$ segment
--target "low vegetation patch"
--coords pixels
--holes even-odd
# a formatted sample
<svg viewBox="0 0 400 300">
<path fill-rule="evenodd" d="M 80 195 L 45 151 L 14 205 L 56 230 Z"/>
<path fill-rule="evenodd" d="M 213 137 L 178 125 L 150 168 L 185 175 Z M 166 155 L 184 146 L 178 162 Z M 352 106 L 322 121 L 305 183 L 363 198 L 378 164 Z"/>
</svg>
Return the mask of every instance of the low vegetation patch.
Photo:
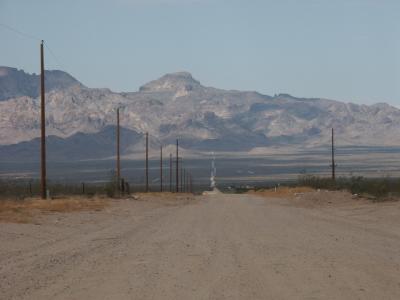
<svg viewBox="0 0 400 300">
<path fill-rule="evenodd" d="M 315 189 L 311 187 L 304 186 L 296 187 L 282 186 L 278 186 L 280 187 L 266 189 L 262 189 L 252 190 L 248 192 L 267 197 L 283 198 L 299 194 L 315 191 Z"/>
<path fill-rule="evenodd" d="M 362 197 L 371 199 L 375 201 L 396 200 L 400 197 L 400 178 L 391 178 L 387 177 L 381 178 L 367 178 L 359 176 L 349 177 L 341 177 L 334 180 L 327 178 L 310 175 L 303 175 L 299 177 L 297 185 L 309 187 L 316 189 L 337 190 L 346 190 L 352 193 L 353 195 L 356 194 Z"/>
<path fill-rule="evenodd" d="M 262 186 L 244 187 L 237 191 L 235 190 L 236 193 L 253 193 L 264 196 L 269 197 L 283 198 L 295 195 L 308 193 L 321 190 L 330 191 L 346 191 L 357 197 L 368 199 L 376 202 L 385 201 L 395 201 L 400 200 L 400 178 L 392 178 L 388 177 L 378 178 L 367 178 L 359 176 L 347 177 L 340 177 L 334 180 L 328 177 L 323 177 L 312 175 L 301 175 L 296 182 L 288 182 L 279 186 L 270 185 L 268 186 Z"/>
<path fill-rule="evenodd" d="M 62 213 L 87 210 L 92 210 L 96 211 L 104 209 L 109 203 L 105 198 L 84 198 L 75 197 L 73 198 L 65 198 L 49 200 L 33 199 L 17 201 L 11 200 L 0 200 L 0 222 L 6 222 L 27 223 L 31 222 L 36 215 L 46 213 L 51 213 L 58 212 Z"/>
</svg>

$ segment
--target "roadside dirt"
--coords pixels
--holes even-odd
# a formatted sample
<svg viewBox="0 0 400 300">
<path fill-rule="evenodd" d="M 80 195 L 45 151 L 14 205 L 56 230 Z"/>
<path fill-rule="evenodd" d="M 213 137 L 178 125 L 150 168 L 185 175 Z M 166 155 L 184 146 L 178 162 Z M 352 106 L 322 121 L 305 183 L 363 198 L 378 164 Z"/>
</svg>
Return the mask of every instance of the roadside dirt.
<svg viewBox="0 0 400 300">
<path fill-rule="evenodd" d="M 135 200 L 116 200 L 101 211 L 82 211 L 70 213 L 55 213 L 40 216 L 40 225 L 7 223 L 0 224 L 0 299 L 400 299 L 400 203 L 375 203 L 355 200 L 306 206 L 307 199 L 261 197 L 253 195 L 235 195 L 211 194 L 194 198 L 186 194 L 177 199 L 172 195 L 165 196 L 147 195 Z M 321 193 L 319 197 L 329 197 Z"/>
<path fill-rule="evenodd" d="M 70 212 L 90 210 L 91 211 L 98 211 L 104 209 L 109 203 L 106 198 L 96 197 L 92 198 L 82 197 L 78 197 L 60 197 L 56 199 L 48 200 L 43 200 L 39 198 L 32 198 L 24 200 L 0 200 L 0 223 L 6 222 L 21 223 L 35 223 L 41 215 L 56 212 Z"/>
</svg>

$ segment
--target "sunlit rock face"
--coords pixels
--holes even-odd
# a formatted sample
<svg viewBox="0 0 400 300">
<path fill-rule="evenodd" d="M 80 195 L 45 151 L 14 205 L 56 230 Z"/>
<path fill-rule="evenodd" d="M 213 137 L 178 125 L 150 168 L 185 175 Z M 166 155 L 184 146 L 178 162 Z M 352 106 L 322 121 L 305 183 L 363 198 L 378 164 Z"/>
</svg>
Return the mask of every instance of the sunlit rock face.
<svg viewBox="0 0 400 300">
<path fill-rule="evenodd" d="M 46 71 L 46 122 L 47 134 L 66 139 L 78 134 L 93 135 L 93 139 L 104 139 L 104 129 L 109 135 L 114 133 L 108 129 L 116 124 L 116 107 L 120 108 L 121 126 L 136 136 L 126 144 L 127 149 L 135 151 L 142 138 L 142 133 L 149 132 L 153 140 L 166 145 L 174 143 L 176 138 L 180 137 L 182 148 L 212 151 L 249 151 L 254 148 L 280 145 L 285 146 L 315 147 L 328 144 L 330 140 L 330 128 L 335 128 L 339 145 L 400 145 L 400 110 L 387 104 L 359 105 L 317 98 L 311 99 L 296 98 L 286 94 L 277 95 L 273 97 L 250 91 L 229 91 L 204 86 L 189 73 L 183 72 L 167 74 L 158 79 L 143 85 L 137 92 L 115 93 L 108 89 L 96 89 L 88 88 L 63 71 Z M 39 116 L 40 104 L 38 95 L 39 77 L 13 68 L 0 67 L 0 145 L 6 145 L 29 141 L 39 136 L 40 130 Z M 63 147 L 69 147 L 67 142 Z"/>
</svg>

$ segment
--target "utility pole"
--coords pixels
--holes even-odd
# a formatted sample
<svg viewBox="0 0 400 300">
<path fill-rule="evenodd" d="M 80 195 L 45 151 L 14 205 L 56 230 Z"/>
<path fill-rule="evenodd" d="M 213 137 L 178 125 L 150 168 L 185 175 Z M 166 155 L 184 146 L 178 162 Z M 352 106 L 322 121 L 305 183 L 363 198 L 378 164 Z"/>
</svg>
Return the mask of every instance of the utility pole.
<svg viewBox="0 0 400 300">
<path fill-rule="evenodd" d="M 178 194 L 179 190 L 179 156 L 178 149 L 179 145 L 178 144 L 178 138 L 176 141 L 176 191 Z"/>
<path fill-rule="evenodd" d="M 172 191 L 172 153 L 170 153 L 169 164 L 169 189 L 171 193 Z"/>
<path fill-rule="evenodd" d="M 187 192 L 190 193 L 190 182 L 191 174 L 189 173 L 187 177 Z"/>
<path fill-rule="evenodd" d="M 187 177 L 186 173 L 186 169 L 184 169 L 183 172 L 183 187 L 182 191 L 185 192 L 186 192 L 186 175 Z"/>
<path fill-rule="evenodd" d="M 189 190 L 189 174 L 190 173 L 186 172 L 186 179 L 185 190 L 188 194 Z"/>
<path fill-rule="evenodd" d="M 183 192 L 183 159 L 181 159 L 180 172 L 180 191 Z"/>
<path fill-rule="evenodd" d="M 190 183 L 191 177 L 191 173 L 188 174 L 187 183 L 187 187 L 188 193 L 191 193 L 191 188 Z"/>
<path fill-rule="evenodd" d="M 146 179 L 146 192 L 149 192 L 149 181 L 148 164 L 148 134 L 146 131 L 146 161 L 145 165 L 146 171 L 145 175 Z"/>
<path fill-rule="evenodd" d="M 336 174 L 335 173 L 335 165 L 334 148 L 334 130 L 332 127 L 332 147 L 331 151 L 332 157 L 332 180 L 335 181 Z"/>
<path fill-rule="evenodd" d="M 162 144 L 160 147 L 160 192 L 163 192 L 163 157 Z"/>
<path fill-rule="evenodd" d="M 120 191 L 121 189 L 121 184 L 120 186 L 121 179 L 120 160 L 120 119 L 119 108 L 117 108 L 117 147 L 117 175 L 116 173 L 117 179 L 117 190 Z"/>
<path fill-rule="evenodd" d="M 46 199 L 47 188 L 46 169 L 46 144 L 45 121 L 45 91 L 44 56 L 44 51 L 43 47 L 45 42 L 42 40 L 40 45 L 41 73 L 40 79 L 41 81 L 41 195 L 42 199 Z"/>
</svg>

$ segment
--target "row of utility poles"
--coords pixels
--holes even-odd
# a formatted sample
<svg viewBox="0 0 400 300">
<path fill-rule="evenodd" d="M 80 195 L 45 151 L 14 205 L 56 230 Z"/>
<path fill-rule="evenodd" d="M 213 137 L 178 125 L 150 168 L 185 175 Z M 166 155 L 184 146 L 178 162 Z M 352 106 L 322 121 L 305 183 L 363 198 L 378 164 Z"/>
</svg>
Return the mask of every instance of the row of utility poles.
<svg viewBox="0 0 400 300">
<path fill-rule="evenodd" d="M 179 156 L 179 142 L 177 138 L 176 143 L 176 169 L 175 192 L 193 193 L 193 178 L 191 173 L 183 167 L 183 158 Z M 118 190 L 123 192 L 124 186 L 124 180 L 121 176 L 120 151 L 120 118 L 119 107 L 117 110 L 116 148 L 117 153 L 116 158 L 116 167 L 117 171 L 116 173 Z M 145 138 L 145 191 L 148 192 L 150 191 L 149 184 L 149 135 L 146 131 Z M 163 158 L 163 148 L 160 144 L 160 192 L 164 192 L 164 181 Z M 172 180 L 173 176 L 173 162 L 172 153 L 170 153 L 169 160 L 169 192 L 173 192 L 173 184 Z"/>
<path fill-rule="evenodd" d="M 183 168 L 183 161 L 181 157 L 179 157 L 179 142 L 177 138 L 176 143 L 176 157 L 175 161 L 176 165 L 176 169 L 175 192 L 188 192 L 192 193 L 192 189 L 193 181 L 192 176 L 187 170 Z M 119 184 L 121 179 L 120 176 L 120 128 L 119 109 L 117 109 L 117 179 Z M 145 191 L 149 193 L 149 158 L 148 154 L 149 146 L 149 136 L 147 131 L 145 135 L 146 137 L 145 176 Z M 331 177 L 334 182 L 336 179 L 335 149 L 334 144 L 334 127 L 331 130 Z M 163 148 L 160 144 L 160 192 L 163 192 L 164 188 L 163 183 Z M 172 174 L 172 166 L 173 164 L 172 155 L 170 152 L 169 160 L 169 191 L 173 193 Z"/>
<path fill-rule="evenodd" d="M 173 182 L 173 165 L 174 163 L 172 153 L 169 154 L 169 192 L 173 192 L 180 193 L 178 192 L 193 193 L 193 178 L 191 173 L 187 169 L 183 167 L 183 158 L 179 156 L 179 142 L 177 138 L 176 143 L 175 172 L 175 189 Z M 149 136 L 146 132 L 146 137 L 145 174 L 146 180 L 145 191 L 148 192 L 150 191 L 149 182 L 149 154 L 148 156 L 149 148 Z M 160 192 L 165 191 L 164 174 L 163 146 L 160 144 L 160 159 L 159 172 Z"/>
<path fill-rule="evenodd" d="M 46 157 L 46 140 L 45 119 L 46 121 L 45 112 L 45 84 L 44 51 L 44 42 L 42 39 L 40 46 L 40 70 L 41 68 L 40 76 L 41 114 L 40 118 L 41 134 L 41 196 L 44 200 L 47 198 Z M 175 192 L 188 192 L 192 193 L 193 189 L 193 179 L 191 173 L 184 169 L 183 168 L 183 161 L 181 157 L 179 157 L 179 151 L 178 140 L 176 140 L 176 169 Z M 118 190 L 123 192 L 129 189 L 129 185 L 121 176 L 120 151 L 120 112 L 118 107 L 117 112 L 117 125 L 116 140 L 117 144 L 116 173 Z M 149 144 L 149 136 L 146 132 L 146 147 L 145 170 L 145 188 L 146 192 L 149 192 L 149 158 L 148 154 Z M 163 149 L 160 145 L 160 191 L 164 192 L 163 173 Z M 173 184 L 172 180 L 173 172 L 173 165 L 172 154 L 170 154 L 169 173 L 169 191 L 173 193 Z M 84 191 L 84 184 L 82 188 Z"/>
<path fill-rule="evenodd" d="M 40 72 L 41 117 L 40 116 L 41 124 L 41 197 L 46 200 L 47 197 L 46 158 L 46 141 L 45 118 L 45 84 L 44 61 L 44 42 L 42 39 L 40 46 Z M 176 141 L 176 160 L 175 158 L 176 167 L 175 192 L 192 192 L 193 186 L 193 179 L 191 173 L 183 168 L 183 160 L 179 156 L 179 144 L 177 139 Z M 117 110 L 117 160 L 116 173 L 118 185 L 118 190 L 125 190 L 125 185 L 124 181 L 121 177 L 120 154 L 120 120 L 119 107 Z M 146 192 L 149 192 L 149 171 L 148 142 L 149 140 L 148 133 L 146 133 L 146 151 L 145 176 Z M 335 180 L 336 175 L 335 172 L 336 164 L 335 166 L 334 135 L 334 130 L 332 127 L 332 147 L 331 151 L 332 161 L 331 165 L 332 171 L 332 180 Z M 163 159 L 162 146 L 160 146 L 160 191 L 163 192 Z M 172 155 L 170 152 L 169 171 L 169 191 L 173 192 L 172 174 L 173 164 Z"/>
</svg>

